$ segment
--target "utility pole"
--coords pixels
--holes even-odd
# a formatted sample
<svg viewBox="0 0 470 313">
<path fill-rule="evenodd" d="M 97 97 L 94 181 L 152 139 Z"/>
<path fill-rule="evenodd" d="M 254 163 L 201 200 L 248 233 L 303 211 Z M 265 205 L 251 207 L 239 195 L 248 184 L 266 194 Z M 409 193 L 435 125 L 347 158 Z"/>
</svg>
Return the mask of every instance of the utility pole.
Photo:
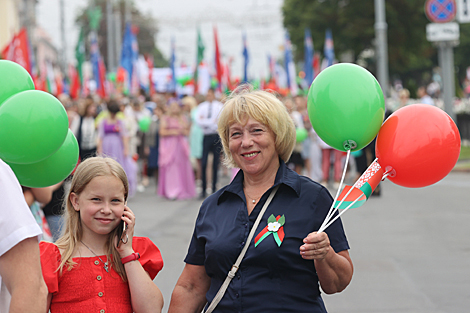
<svg viewBox="0 0 470 313">
<path fill-rule="evenodd" d="M 456 42 L 448 41 L 441 41 L 437 43 L 438 49 L 438 55 L 439 63 L 442 73 L 443 91 L 443 95 L 444 109 L 449 116 L 456 122 L 456 117 L 453 108 L 454 99 L 455 95 L 454 62 L 454 56 L 453 49 L 457 44 Z"/>
<path fill-rule="evenodd" d="M 113 10 L 113 5 L 112 0 L 107 0 L 106 3 L 106 11 L 107 33 L 107 52 L 108 66 L 108 70 L 113 73 L 116 69 L 116 64 L 115 51 L 114 47 L 115 47 L 114 33 L 113 29 L 114 25 Z"/>
<path fill-rule="evenodd" d="M 377 66 L 377 72 L 378 80 L 381 86 L 385 99 L 388 95 L 389 78 L 388 63 L 388 54 L 387 31 L 388 26 L 386 22 L 385 7 L 385 0 L 375 0 L 375 20 L 376 44 Z"/>
<path fill-rule="evenodd" d="M 114 14 L 114 30 L 115 46 L 116 64 L 116 68 L 118 67 L 120 63 L 121 53 L 122 33 L 121 28 L 121 15 L 119 11 L 115 11 Z"/>
<path fill-rule="evenodd" d="M 131 21 L 131 5 L 129 0 L 124 0 L 125 4 L 125 23 L 130 23 Z"/>
<path fill-rule="evenodd" d="M 61 41 L 61 49 L 60 64 L 62 72 L 62 73 L 66 73 L 67 64 L 66 47 L 65 25 L 65 17 L 64 0 L 59 0 L 60 14 L 60 21 Z"/>
</svg>

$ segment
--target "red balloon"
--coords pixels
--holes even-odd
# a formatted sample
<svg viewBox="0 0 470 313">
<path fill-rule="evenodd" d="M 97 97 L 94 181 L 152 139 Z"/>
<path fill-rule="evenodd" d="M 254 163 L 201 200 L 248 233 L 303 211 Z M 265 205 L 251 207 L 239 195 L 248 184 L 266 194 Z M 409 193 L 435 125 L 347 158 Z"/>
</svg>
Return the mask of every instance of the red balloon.
<svg viewBox="0 0 470 313">
<path fill-rule="evenodd" d="M 425 104 L 414 104 L 403 107 L 392 114 L 384 123 L 379 131 L 376 143 L 376 154 L 379 163 L 385 171 L 390 171 L 389 179 L 394 183 L 401 186 L 415 188 L 428 186 L 441 180 L 453 169 L 459 157 L 461 145 L 460 135 L 457 126 L 449 115 L 439 108 Z"/>
</svg>

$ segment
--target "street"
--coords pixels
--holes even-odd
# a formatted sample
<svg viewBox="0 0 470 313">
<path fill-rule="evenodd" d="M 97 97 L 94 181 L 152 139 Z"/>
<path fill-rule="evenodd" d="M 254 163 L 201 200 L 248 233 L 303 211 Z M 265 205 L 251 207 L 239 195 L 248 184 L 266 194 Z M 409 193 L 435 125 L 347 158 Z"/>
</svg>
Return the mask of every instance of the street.
<svg viewBox="0 0 470 313">
<path fill-rule="evenodd" d="M 470 173 L 451 172 L 444 180 L 432 186 L 415 189 L 400 187 L 387 180 L 382 183 L 382 193 L 380 197 L 371 197 L 364 206 L 345 212 L 342 218 L 351 249 L 350 253 L 355 269 L 351 284 L 341 293 L 329 296 L 323 295 L 328 311 L 356 313 L 378 312 L 437 313 L 466 312 L 470 306 L 470 209 L 468 205 L 470 198 Z M 160 249 L 165 263 L 164 267 L 155 280 L 165 299 L 163 312 L 167 312 L 172 290 L 184 266 L 184 259 L 192 233 L 201 200 L 181 201 L 170 201 L 157 197 L 154 183 L 127 203 L 136 215 L 136 236 L 148 236 Z"/>
</svg>

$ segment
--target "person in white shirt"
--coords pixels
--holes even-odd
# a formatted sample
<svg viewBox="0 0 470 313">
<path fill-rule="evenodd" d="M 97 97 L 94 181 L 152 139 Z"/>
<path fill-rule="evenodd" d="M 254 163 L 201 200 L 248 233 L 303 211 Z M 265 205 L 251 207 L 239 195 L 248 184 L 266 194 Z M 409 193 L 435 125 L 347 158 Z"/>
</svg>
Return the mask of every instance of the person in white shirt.
<svg viewBox="0 0 470 313">
<path fill-rule="evenodd" d="M 0 276 L 0 312 L 25 312 L 32 313 L 46 312 L 47 288 L 42 276 L 38 241 L 42 233 L 25 200 L 19 183 L 10 167 L 0 159 Z"/>
<path fill-rule="evenodd" d="M 90 97 L 86 99 L 85 104 L 83 108 L 83 114 L 77 119 L 73 121 L 70 127 L 77 139 L 79 146 L 79 156 L 82 161 L 89 157 L 96 156 L 97 146 L 97 137 L 98 131 L 96 126 L 95 121 L 97 106 L 93 99 Z"/>
<path fill-rule="evenodd" d="M 209 89 L 206 96 L 206 101 L 201 103 L 198 107 L 198 112 L 196 118 L 196 122 L 202 129 L 204 134 L 203 143 L 203 149 L 201 163 L 201 171 L 202 189 L 201 198 L 204 199 L 207 195 L 206 191 L 207 185 L 206 168 L 207 170 L 207 161 L 209 153 L 213 153 L 212 180 L 212 193 L 216 191 L 218 169 L 222 147 L 220 139 L 217 132 L 217 128 L 218 116 L 222 108 L 223 104 L 215 99 L 214 89 Z"/>
<path fill-rule="evenodd" d="M 418 87 L 417 94 L 420 99 L 419 98 L 419 103 L 427 104 L 431 105 L 435 105 L 434 100 L 427 94 L 426 87 L 424 86 Z"/>
</svg>

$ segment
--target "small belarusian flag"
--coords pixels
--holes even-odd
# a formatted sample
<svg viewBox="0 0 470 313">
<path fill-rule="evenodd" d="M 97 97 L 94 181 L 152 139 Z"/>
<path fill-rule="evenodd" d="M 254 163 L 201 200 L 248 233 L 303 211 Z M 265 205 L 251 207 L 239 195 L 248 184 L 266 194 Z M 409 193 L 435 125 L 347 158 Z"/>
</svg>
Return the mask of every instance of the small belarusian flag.
<svg viewBox="0 0 470 313">
<path fill-rule="evenodd" d="M 356 208 L 362 206 L 367 200 L 376 188 L 382 179 L 384 171 L 378 162 L 374 161 L 369 167 L 356 182 L 352 187 L 347 185 L 345 187 L 339 196 L 335 204 L 335 208 L 340 209 L 345 209 L 352 203 L 359 198 L 354 205 L 349 208 Z M 341 200 L 343 202 L 340 206 Z"/>
</svg>

